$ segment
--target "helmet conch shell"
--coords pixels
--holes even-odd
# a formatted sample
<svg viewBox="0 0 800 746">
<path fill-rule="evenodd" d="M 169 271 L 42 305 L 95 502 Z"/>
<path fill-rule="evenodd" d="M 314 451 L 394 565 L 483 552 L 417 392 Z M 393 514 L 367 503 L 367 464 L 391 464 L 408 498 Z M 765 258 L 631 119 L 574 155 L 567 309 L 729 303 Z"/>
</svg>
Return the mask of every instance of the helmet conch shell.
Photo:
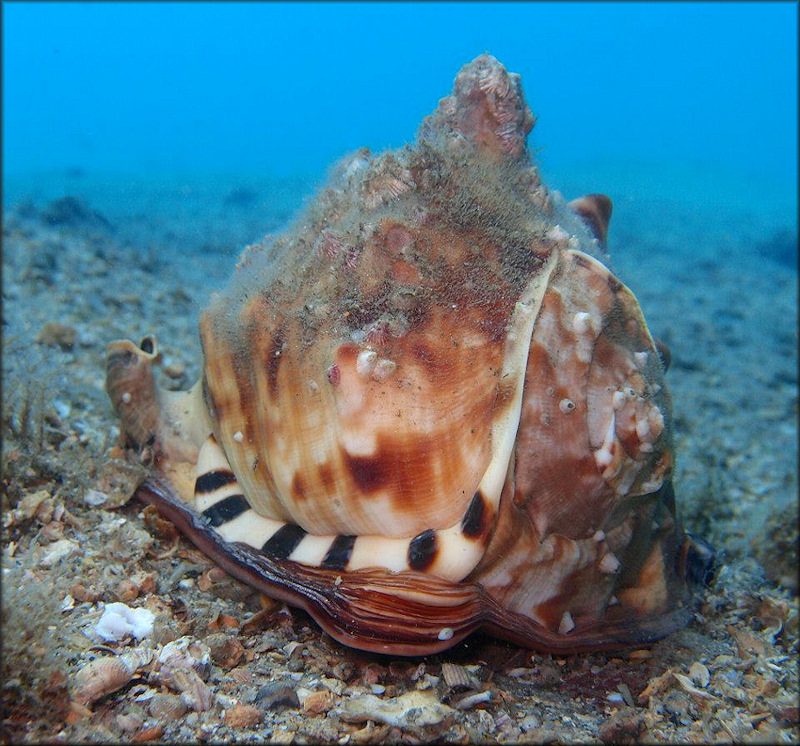
<svg viewBox="0 0 800 746">
<path fill-rule="evenodd" d="M 598 194 L 568 204 L 544 187 L 526 146 L 534 119 L 523 97 L 520 79 L 483 54 L 459 72 L 453 91 L 423 123 L 413 146 L 374 156 L 362 150 L 344 160 L 310 208 L 281 235 L 245 250 L 229 287 L 213 298 L 199 321 L 204 360 L 202 379 L 189 392 L 161 392 L 151 374 L 158 357 L 156 340 L 114 342 L 108 349 L 107 389 L 120 416 L 126 444 L 154 449 L 154 474 L 139 489 L 226 570 L 272 595 L 307 609 L 332 636 L 354 647 L 403 654 L 427 653 L 448 647 L 479 627 L 542 650 L 565 651 L 647 642 L 687 622 L 691 587 L 710 559 L 708 547 L 687 537 L 675 518 L 671 408 L 661 359 L 634 296 L 610 271 L 604 249 L 612 203 Z"/>
</svg>

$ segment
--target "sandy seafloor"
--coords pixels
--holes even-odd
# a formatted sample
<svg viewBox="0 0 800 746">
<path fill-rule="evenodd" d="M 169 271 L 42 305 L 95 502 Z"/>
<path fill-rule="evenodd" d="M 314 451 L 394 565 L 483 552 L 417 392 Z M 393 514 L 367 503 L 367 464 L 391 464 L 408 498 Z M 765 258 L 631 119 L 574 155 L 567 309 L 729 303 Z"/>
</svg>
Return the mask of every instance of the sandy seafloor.
<svg viewBox="0 0 800 746">
<path fill-rule="evenodd" d="M 350 651 L 320 632 L 309 616 L 262 599 L 218 573 L 190 544 L 144 518 L 141 504 L 128 498 L 143 468 L 113 449 L 118 429 L 104 390 L 104 348 L 110 340 L 156 334 L 164 355 L 161 384 L 178 389 L 195 381 L 201 369 L 196 317 L 212 291 L 224 284 L 242 247 L 284 224 L 315 186 L 306 179 L 178 177 L 146 181 L 79 174 L 5 181 L 3 225 L 3 742 L 272 740 L 278 742 L 610 742 L 798 741 L 797 483 L 797 223 L 794 194 L 744 176 L 607 164 L 554 185 L 571 198 L 585 191 L 606 191 L 615 201 L 609 245 L 616 272 L 638 297 L 653 334 L 669 344 L 678 460 L 675 484 L 684 524 L 716 545 L 721 563 L 691 626 L 648 649 L 552 657 L 476 636 L 451 651 L 422 659 L 389 658 Z M 120 601 L 156 612 L 155 631 L 145 639 L 106 643 L 91 635 L 105 604 Z M 89 707 L 76 703 L 81 668 L 119 654 L 139 659 Z M 166 643 L 185 636 L 193 641 L 199 672 L 188 684 L 160 675 L 155 657 Z"/>
</svg>

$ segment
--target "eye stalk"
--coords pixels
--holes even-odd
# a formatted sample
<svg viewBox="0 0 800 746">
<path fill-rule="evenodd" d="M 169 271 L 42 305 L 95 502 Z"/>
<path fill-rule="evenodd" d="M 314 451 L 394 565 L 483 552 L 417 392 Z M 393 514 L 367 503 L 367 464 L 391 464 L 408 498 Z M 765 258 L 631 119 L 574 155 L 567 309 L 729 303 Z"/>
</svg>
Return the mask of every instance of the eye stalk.
<svg viewBox="0 0 800 746">
<path fill-rule="evenodd" d="M 713 578 L 717 568 L 717 553 L 711 544 L 705 540 L 686 531 L 684 544 L 679 555 L 680 566 L 679 571 L 691 586 L 702 587 L 708 585 Z"/>
</svg>

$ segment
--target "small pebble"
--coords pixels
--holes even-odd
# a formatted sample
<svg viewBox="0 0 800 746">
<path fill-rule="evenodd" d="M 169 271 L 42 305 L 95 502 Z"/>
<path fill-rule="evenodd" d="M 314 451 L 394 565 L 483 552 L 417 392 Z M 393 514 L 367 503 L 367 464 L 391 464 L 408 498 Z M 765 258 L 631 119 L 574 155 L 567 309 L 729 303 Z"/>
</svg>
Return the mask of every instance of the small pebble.
<svg viewBox="0 0 800 746">
<path fill-rule="evenodd" d="M 300 705 L 298 697 L 294 687 L 284 681 L 278 681 L 276 682 L 270 682 L 262 687 L 257 691 L 255 700 L 257 705 L 266 710 L 273 709 L 281 705 L 292 707 L 299 707 Z"/>
<path fill-rule="evenodd" d="M 164 727 L 159 724 L 153 726 L 143 729 L 131 737 L 131 742 L 138 743 L 160 740 L 164 733 Z"/>
<path fill-rule="evenodd" d="M 38 343 L 48 346 L 57 346 L 66 351 L 72 349 L 77 338 L 77 331 L 74 327 L 58 322 L 48 322 L 41 329 L 36 339 Z"/>
<path fill-rule="evenodd" d="M 89 505 L 94 507 L 104 504 L 108 499 L 108 495 L 102 492 L 95 490 L 89 490 L 84 496 L 84 501 Z"/>
<path fill-rule="evenodd" d="M 231 728 L 240 729 L 251 728 L 260 723 L 263 717 L 261 710 L 257 707 L 250 705 L 238 704 L 233 707 L 225 711 L 225 721 Z"/>
<path fill-rule="evenodd" d="M 607 719 L 599 728 L 598 735 L 602 742 L 611 744 L 638 743 L 647 729 L 647 721 L 645 715 L 629 707 L 624 707 Z"/>
<path fill-rule="evenodd" d="M 332 707 L 333 700 L 331 692 L 326 689 L 310 693 L 304 700 L 302 706 L 304 712 L 312 715 L 321 714 L 328 711 Z"/>
<path fill-rule="evenodd" d="M 73 583 L 69 589 L 69 593 L 78 603 L 93 602 L 99 598 L 99 594 L 92 589 L 87 588 L 81 583 Z"/>
<path fill-rule="evenodd" d="M 208 646 L 210 650 L 212 660 L 223 668 L 228 669 L 234 668 L 240 663 L 244 655 L 244 649 L 240 641 L 236 637 L 222 633 L 218 633 L 205 638 L 205 642 Z"/>
<path fill-rule="evenodd" d="M 79 545 L 74 541 L 67 539 L 62 539 L 55 542 L 48 547 L 48 551 L 43 555 L 38 564 L 44 567 L 49 567 L 54 565 L 61 560 L 79 551 Z"/>
<path fill-rule="evenodd" d="M 481 692 L 467 695 L 454 704 L 455 708 L 461 710 L 471 709 L 477 705 L 483 703 L 490 701 L 492 697 L 492 693 L 489 690 Z"/>
<path fill-rule="evenodd" d="M 116 587 L 115 592 L 120 601 L 124 602 L 128 602 L 136 599 L 139 595 L 140 590 L 137 584 L 127 579 L 120 582 Z"/>
<path fill-rule="evenodd" d="M 140 716 L 131 714 L 121 714 L 116 716 L 116 722 L 119 728 L 125 732 L 133 732 L 140 728 L 143 723 L 143 719 Z"/>
<path fill-rule="evenodd" d="M 174 694 L 162 693 L 157 693 L 150 701 L 148 708 L 149 713 L 154 717 L 171 721 L 178 720 L 186 714 L 188 708 L 180 696 Z"/>
<path fill-rule="evenodd" d="M 62 612 L 71 611 L 74 607 L 75 603 L 75 599 L 71 595 L 67 594 L 61 603 L 59 607 Z"/>
<path fill-rule="evenodd" d="M 540 719 L 535 715 L 531 714 L 526 716 L 519 724 L 520 729 L 524 732 L 531 730 L 535 730 L 536 728 L 540 727 L 541 723 Z"/>
<path fill-rule="evenodd" d="M 703 688 L 707 687 L 710 681 L 710 674 L 708 668 L 703 664 L 699 662 L 693 662 L 689 670 L 689 677 L 694 683 Z"/>
</svg>

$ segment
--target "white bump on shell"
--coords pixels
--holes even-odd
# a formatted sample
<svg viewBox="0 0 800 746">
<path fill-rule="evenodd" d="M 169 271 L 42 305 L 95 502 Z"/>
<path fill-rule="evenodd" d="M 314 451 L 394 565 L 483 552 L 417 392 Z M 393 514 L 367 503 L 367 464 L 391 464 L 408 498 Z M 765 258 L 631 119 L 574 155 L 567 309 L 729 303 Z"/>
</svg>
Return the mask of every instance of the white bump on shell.
<svg viewBox="0 0 800 746">
<path fill-rule="evenodd" d="M 576 333 L 580 334 L 584 334 L 589 331 L 592 327 L 590 314 L 586 312 L 576 312 L 573 318 L 573 328 Z"/>
<path fill-rule="evenodd" d="M 603 445 L 594 454 L 596 462 L 599 468 L 604 469 L 612 463 L 613 459 L 612 449 L 615 438 L 615 430 L 616 426 L 615 415 L 612 410 L 611 419 L 604 440 Z"/>
<path fill-rule="evenodd" d="M 575 403 L 571 399 L 565 398 L 559 402 L 559 407 L 562 413 L 568 413 L 572 412 L 575 408 Z"/>
<path fill-rule="evenodd" d="M 382 381 L 393 375 L 396 370 L 397 366 L 394 361 L 387 359 L 380 359 L 375 364 L 372 376 L 373 380 Z"/>
<path fill-rule="evenodd" d="M 599 565 L 600 572 L 608 574 L 616 573 L 620 567 L 620 562 L 616 556 L 609 552 L 604 555 Z"/>
<path fill-rule="evenodd" d="M 373 350 L 364 350 L 357 355 L 356 366 L 356 370 L 359 375 L 363 377 L 367 377 L 372 373 L 377 361 L 377 353 Z"/>
</svg>

